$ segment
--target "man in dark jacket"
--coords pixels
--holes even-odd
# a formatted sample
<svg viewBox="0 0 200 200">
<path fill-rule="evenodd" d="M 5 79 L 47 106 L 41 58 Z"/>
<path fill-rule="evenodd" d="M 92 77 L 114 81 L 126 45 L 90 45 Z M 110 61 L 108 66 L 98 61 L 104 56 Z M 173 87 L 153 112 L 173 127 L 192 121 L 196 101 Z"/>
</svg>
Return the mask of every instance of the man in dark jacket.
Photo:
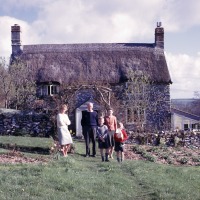
<svg viewBox="0 0 200 200">
<path fill-rule="evenodd" d="M 87 111 L 83 111 L 82 114 L 82 118 L 81 123 L 83 130 L 83 135 L 85 140 L 86 148 L 86 157 L 89 157 L 90 155 L 90 139 L 92 142 L 92 156 L 95 157 L 96 155 L 96 131 L 98 123 L 98 116 L 97 112 L 93 110 L 93 103 L 89 102 L 87 105 Z"/>
</svg>

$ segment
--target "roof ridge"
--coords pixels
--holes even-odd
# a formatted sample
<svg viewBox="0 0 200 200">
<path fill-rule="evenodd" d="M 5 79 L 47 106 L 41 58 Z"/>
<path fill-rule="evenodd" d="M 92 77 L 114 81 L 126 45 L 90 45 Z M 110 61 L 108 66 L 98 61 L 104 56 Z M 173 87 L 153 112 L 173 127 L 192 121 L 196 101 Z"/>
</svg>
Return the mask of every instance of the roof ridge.
<svg viewBox="0 0 200 200">
<path fill-rule="evenodd" d="M 187 112 L 176 108 L 174 108 L 173 107 L 171 108 L 180 112 L 182 112 L 186 114 L 187 114 L 200 118 L 200 116 Z"/>
<path fill-rule="evenodd" d="M 27 53 L 52 52 L 72 52 L 91 51 L 130 51 L 134 50 L 151 52 L 154 51 L 158 53 L 161 50 L 156 48 L 155 47 L 154 43 L 78 43 L 76 44 L 37 44 L 27 45 L 23 45 L 23 53 Z"/>
</svg>

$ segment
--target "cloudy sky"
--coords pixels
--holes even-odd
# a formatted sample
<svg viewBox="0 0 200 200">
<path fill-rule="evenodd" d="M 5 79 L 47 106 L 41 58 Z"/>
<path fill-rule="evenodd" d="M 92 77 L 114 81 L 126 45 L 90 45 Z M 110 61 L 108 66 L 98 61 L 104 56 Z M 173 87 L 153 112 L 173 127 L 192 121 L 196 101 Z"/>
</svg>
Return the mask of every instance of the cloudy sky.
<svg viewBox="0 0 200 200">
<path fill-rule="evenodd" d="M 173 83 L 171 86 L 171 98 L 194 98 L 194 91 L 200 91 L 200 0 L 107 0 L 34 0 L 30 1 L 26 0 L 0 0 L 0 56 L 8 58 L 11 52 L 11 34 L 10 30 L 12 25 L 19 24 L 22 29 L 21 39 L 23 44 L 38 44 L 81 43 L 117 42 L 146 43 L 154 43 L 154 32 L 157 22 L 161 21 L 165 31 L 165 53 L 170 73 Z"/>
</svg>

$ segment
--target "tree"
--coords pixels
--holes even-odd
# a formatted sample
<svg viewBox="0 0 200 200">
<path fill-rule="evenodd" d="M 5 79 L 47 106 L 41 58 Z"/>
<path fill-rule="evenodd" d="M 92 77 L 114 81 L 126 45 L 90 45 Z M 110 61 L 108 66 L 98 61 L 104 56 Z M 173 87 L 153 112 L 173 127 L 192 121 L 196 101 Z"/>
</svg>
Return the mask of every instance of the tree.
<svg viewBox="0 0 200 200">
<path fill-rule="evenodd" d="M 32 108 L 33 103 L 36 98 L 36 84 L 34 78 L 31 74 L 32 74 L 30 70 L 27 66 L 27 63 L 17 59 L 9 66 L 9 73 L 11 77 L 12 83 L 14 87 L 14 95 L 11 102 L 12 106 L 16 108 L 17 109 L 28 109 Z"/>
<path fill-rule="evenodd" d="M 14 88 L 14 87 L 11 74 L 9 72 L 8 66 L 7 66 L 5 58 L 0 58 L 0 86 L 1 84 L 0 92 L 3 102 L 4 100 L 4 104 L 5 108 L 7 108 L 9 107 L 9 103 L 13 96 Z"/>
</svg>

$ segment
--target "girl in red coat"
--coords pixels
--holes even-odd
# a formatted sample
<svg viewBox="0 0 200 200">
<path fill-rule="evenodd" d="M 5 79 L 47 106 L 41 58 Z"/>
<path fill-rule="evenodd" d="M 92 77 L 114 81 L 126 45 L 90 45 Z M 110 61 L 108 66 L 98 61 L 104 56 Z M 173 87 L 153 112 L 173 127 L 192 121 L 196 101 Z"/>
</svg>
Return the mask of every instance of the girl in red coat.
<svg viewBox="0 0 200 200">
<path fill-rule="evenodd" d="M 117 123 L 120 125 L 118 127 L 120 128 L 117 129 L 115 135 L 114 133 L 115 146 L 115 150 L 117 154 L 117 160 L 118 162 L 122 162 L 124 159 L 124 143 L 128 138 L 127 134 L 122 123 L 121 122 Z"/>
</svg>

